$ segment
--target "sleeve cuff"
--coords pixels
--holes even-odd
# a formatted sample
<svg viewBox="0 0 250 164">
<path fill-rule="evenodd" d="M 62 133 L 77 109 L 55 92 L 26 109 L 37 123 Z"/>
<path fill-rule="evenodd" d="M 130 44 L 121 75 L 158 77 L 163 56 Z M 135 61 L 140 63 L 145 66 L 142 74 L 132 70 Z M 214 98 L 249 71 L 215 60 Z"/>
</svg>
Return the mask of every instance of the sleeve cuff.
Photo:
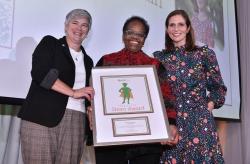
<svg viewBox="0 0 250 164">
<path fill-rule="evenodd" d="M 56 69 L 51 69 L 40 84 L 40 86 L 41 86 L 47 89 L 50 89 L 58 77 L 59 75 L 59 71 Z"/>
<path fill-rule="evenodd" d="M 169 124 L 174 125 L 176 125 L 176 119 L 170 118 L 168 118 Z"/>
</svg>

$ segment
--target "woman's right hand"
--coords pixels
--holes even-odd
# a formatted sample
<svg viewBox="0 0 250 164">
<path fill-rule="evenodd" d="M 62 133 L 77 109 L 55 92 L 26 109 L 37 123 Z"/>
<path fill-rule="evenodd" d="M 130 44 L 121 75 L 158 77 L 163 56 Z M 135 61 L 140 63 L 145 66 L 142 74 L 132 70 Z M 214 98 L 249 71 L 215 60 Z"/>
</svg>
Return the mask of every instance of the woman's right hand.
<svg viewBox="0 0 250 164">
<path fill-rule="evenodd" d="M 94 95 L 94 91 L 93 87 L 82 87 L 84 88 L 76 89 L 75 89 L 72 97 L 76 99 L 83 98 L 85 98 L 90 101 L 93 99 Z"/>
<path fill-rule="evenodd" d="M 93 110 L 91 106 L 90 106 L 88 107 L 87 108 L 87 115 L 89 122 L 89 126 L 92 131 L 93 129 L 93 119 L 92 118 Z"/>
</svg>

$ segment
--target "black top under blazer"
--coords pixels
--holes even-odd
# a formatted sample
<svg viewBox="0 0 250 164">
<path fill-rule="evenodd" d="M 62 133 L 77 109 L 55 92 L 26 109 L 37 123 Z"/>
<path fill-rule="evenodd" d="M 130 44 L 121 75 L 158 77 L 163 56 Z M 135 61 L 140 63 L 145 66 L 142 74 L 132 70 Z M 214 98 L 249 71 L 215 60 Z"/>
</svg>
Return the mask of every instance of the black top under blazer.
<svg viewBox="0 0 250 164">
<path fill-rule="evenodd" d="M 51 88 L 57 78 L 67 84 L 68 86 L 73 87 L 75 78 L 75 65 L 70 53 L 69 48 L 67 44 L 65 35 L 62 39 L 57 39 L 51 36 L 45 36 L 38 45 L 35 50 L 33 54 L 32 61 L 32 66 L 31 75 L 32 79 L 30 88 L 27 96 L 18 115 L 21 119 L 36 123 L 45 126 L 49 127 L 53 127 L 59 124 L 64 115 L 68 99 L 68 96 L 57 92 L 52 90 Z M 91 58 L 87 55 L 83 47 L 81 45 L 81 49 L 84 55 L 84 61 L 86 73 L 86 86 L 90 85 L 89 84 L 89 79 L 91 74 L 91 70 L 93 66 L 93 62 Z M 89 101 L 84 101 L 87 103 L 86 106 L 89 105 Z"/>
</svg>

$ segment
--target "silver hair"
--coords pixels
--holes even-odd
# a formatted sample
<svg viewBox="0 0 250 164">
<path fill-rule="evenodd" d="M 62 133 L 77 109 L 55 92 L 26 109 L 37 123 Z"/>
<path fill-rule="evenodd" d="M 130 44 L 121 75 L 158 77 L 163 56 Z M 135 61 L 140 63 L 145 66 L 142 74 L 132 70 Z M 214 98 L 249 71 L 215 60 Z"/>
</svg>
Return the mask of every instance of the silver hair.
<svg viewBox="0 0 250 164">
<path fill-rule="evenodd" d="M 92 18 L 90 14 L 87 10 L 81 9 L 73 9 L 73 10 L 69 12 L 66 16 L 65 23 L 65 25 L 68 25 L 70 21 L 71 21 L 76 18 L 83 17 L 87 18 L 89 25 L 89 30 L 90 30 L 92 23 Z"/>
</svg>

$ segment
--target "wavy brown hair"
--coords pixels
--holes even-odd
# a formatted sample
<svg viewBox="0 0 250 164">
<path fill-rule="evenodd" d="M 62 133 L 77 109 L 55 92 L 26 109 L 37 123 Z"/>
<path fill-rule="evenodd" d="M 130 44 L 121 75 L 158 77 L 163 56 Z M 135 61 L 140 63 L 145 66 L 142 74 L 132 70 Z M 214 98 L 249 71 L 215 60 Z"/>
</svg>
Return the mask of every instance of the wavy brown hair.
<svg viewBox="0 0 250 164">
<path fill-rule="evenodd" d="M 186 40 L 186 44 L 185 46 L 187 51 L 191 51 L 192 50 L 196 47 L 195 44 L 194 30 L 193 30 L 190 19 L 187 13 L 183 10 L 175 10 L 168 14 L 168 15 L 166 19 L 165 24 L 166 29 L 167 29 L 169 24 L 169 19 L 174 16 L 179 15 L 183 17 L 186 23 L 188 29 L 189 27 L 190 29 L 188 33 L 187 32 Z M 174 49 L 174 45 L 173 41 L 169 36 L 169 35 L 166 30 L 165 35 L 165 46 L 166 50 L 172 50 Z"/>
</svg>

